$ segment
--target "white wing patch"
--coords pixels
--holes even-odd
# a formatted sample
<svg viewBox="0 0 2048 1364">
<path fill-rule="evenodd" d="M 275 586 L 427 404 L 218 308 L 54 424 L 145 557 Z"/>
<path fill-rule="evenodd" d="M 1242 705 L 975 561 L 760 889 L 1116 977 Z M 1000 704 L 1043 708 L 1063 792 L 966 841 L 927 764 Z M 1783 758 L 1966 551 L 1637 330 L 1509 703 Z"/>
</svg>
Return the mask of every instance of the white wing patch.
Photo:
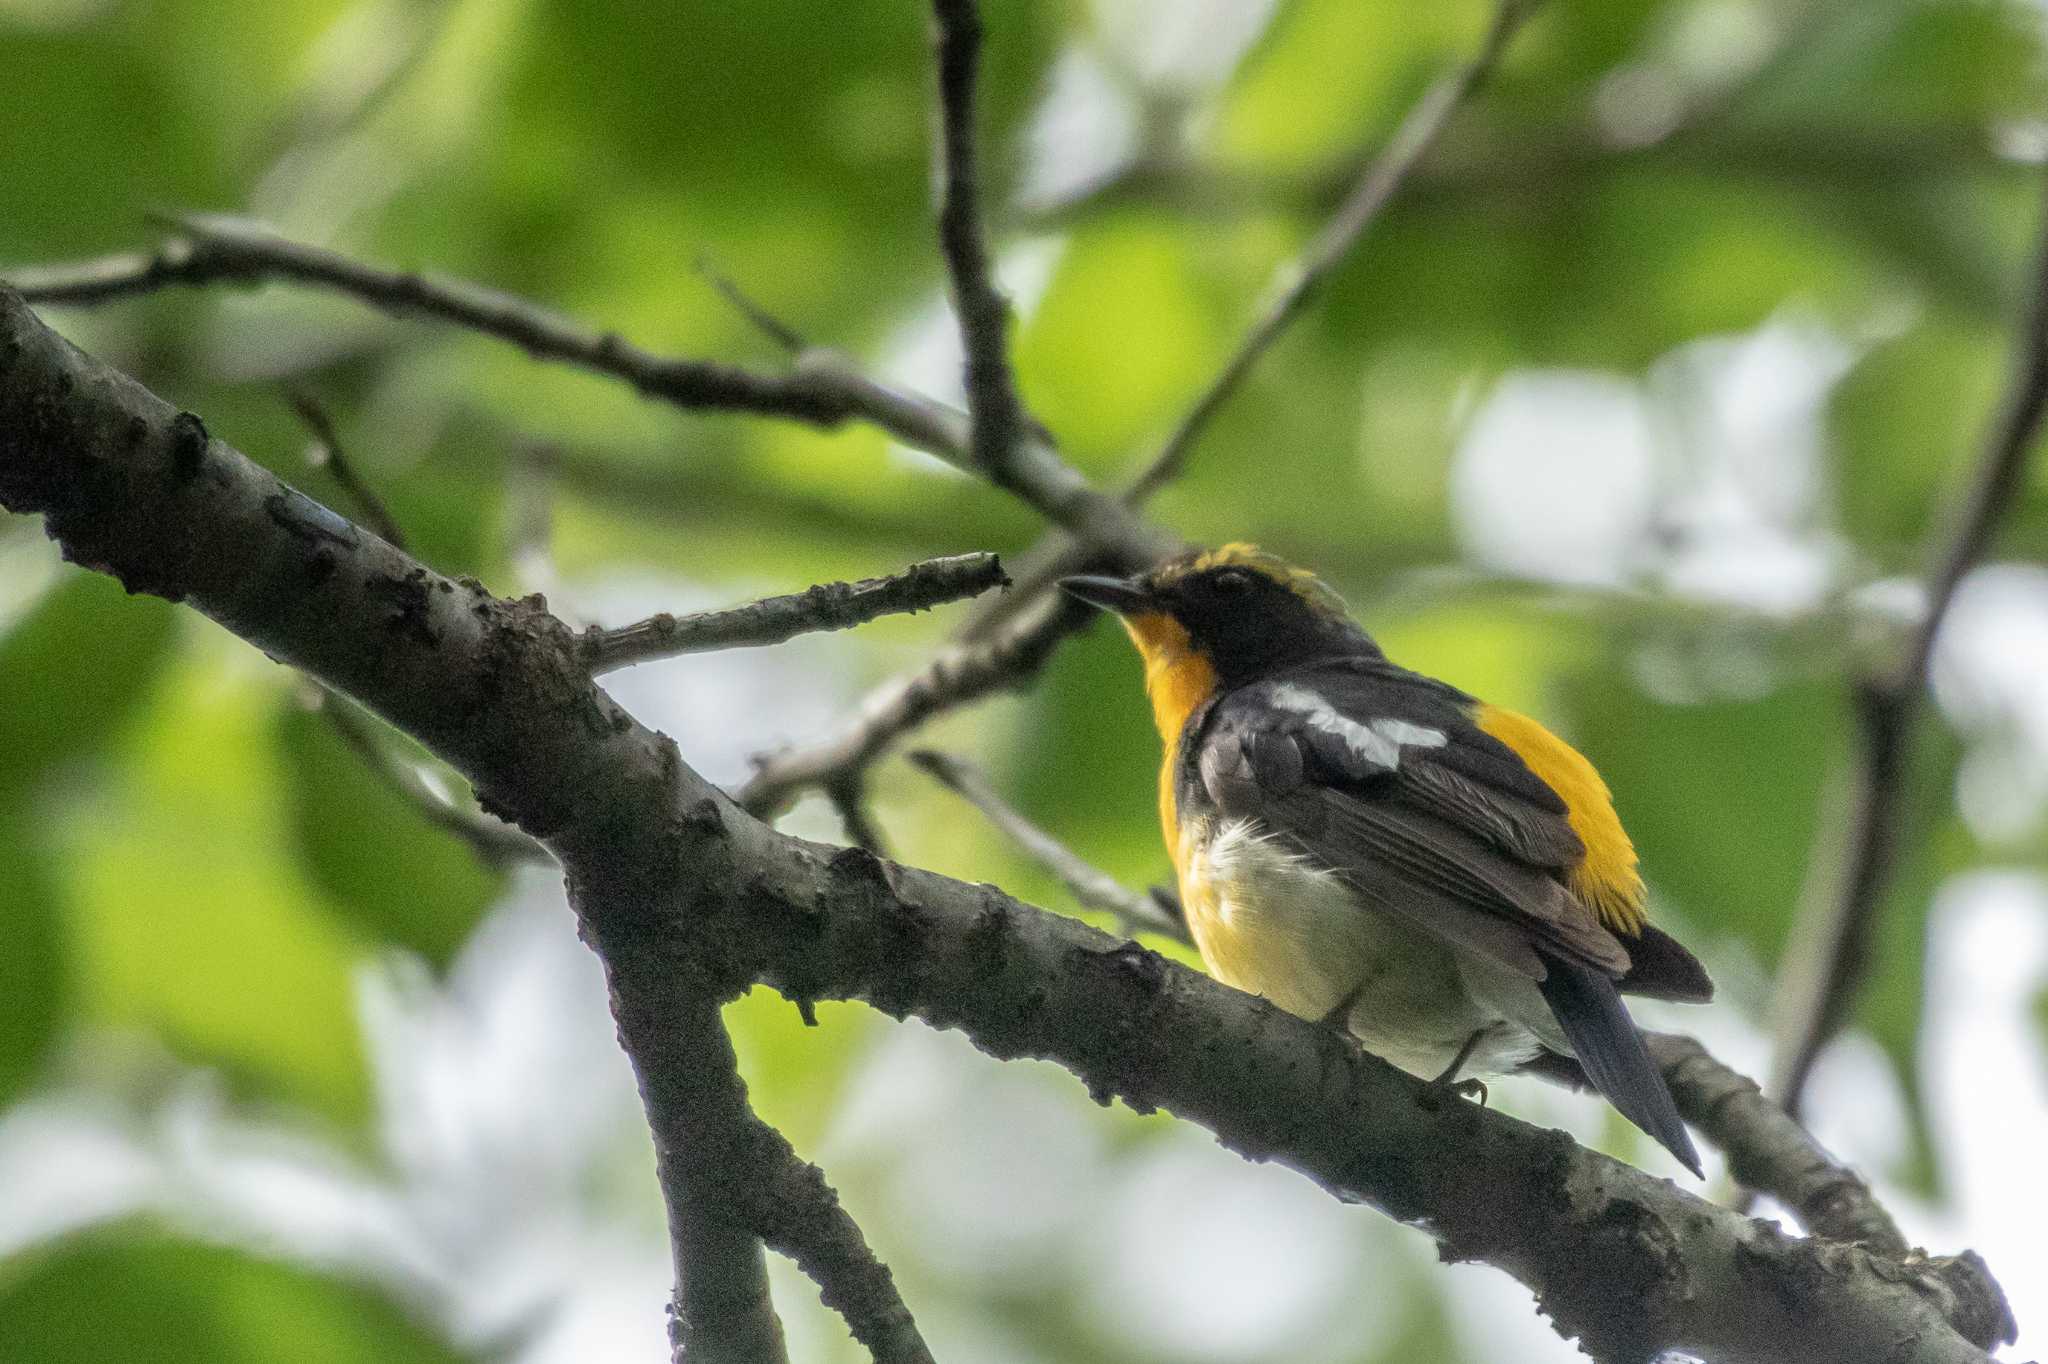
<svg viewBox="0 0 2048 1364">
<path fill-rule="evenodd" d="M 1435 748 L 1446 746 L 1447 738 L 1443 731 L 1390 717 L 1377 717 L 1363 724 L 1342 715 L 1322 696 L 1295 683 L 1284 683 L 1274 687 L 1270 696 L 1275 705 L 1302 715 L 1312 727 L 1341 739 L 1355 755 L 1367 763 L 1391 771 L 1399 768 L 1402 747 Z"/>
</svg>

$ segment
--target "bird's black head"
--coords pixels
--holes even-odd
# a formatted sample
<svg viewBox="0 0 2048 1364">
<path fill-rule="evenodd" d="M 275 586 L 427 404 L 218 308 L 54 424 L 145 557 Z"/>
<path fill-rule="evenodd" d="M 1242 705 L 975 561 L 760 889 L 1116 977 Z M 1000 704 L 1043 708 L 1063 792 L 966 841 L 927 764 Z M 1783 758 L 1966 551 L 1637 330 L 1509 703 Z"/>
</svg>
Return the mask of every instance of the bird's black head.
<svg viewBox="0 0 2048 1364">
<path fill-rule="evenodd" d="M 1213 551 L 1189 552 L 1133 580 L 1089 576 L 1064 579 L 1060 585 L 1072 595 L 1120 616 L 1149 665 L 1181 651 L 1191 651 L 1210 663 L 1222 685 L 1231 686 L 1265 675 L 1278 668 L 1319 658 L 1379 652 L 1367 635 L 1349 617 L 1342 599 L 1311 573 L 1245 544 L 1228 544 Z"/>
</svg>

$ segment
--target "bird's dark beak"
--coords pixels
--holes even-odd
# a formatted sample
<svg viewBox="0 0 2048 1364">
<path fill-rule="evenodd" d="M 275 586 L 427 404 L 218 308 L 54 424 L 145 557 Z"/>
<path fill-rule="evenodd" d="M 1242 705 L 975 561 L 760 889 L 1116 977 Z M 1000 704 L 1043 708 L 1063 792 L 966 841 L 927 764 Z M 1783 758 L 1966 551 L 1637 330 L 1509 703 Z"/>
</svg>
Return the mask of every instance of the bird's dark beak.
<svg viewBox="0 0 2048 1364">
<path fill-rule="evenodd" d="M 1061 589 L 1080 600 L 1102 609 L 1122 616 L 1135 615 L 1158 608 L 1151 593 L 1135 581 L 1094 575 L 1064 577 L 1058 584 Z"/>
</svg>

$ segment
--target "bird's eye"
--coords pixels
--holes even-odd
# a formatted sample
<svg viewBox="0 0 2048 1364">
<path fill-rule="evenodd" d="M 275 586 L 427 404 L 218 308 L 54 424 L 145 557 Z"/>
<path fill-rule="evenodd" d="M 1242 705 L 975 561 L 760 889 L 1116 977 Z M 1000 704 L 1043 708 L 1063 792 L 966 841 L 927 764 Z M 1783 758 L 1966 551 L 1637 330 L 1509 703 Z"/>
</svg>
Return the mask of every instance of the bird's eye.
<svg viewBox="0 0 2048 1364">
<path fill-rule="evenodd" d="M 1218 593 L 1224 595 L 1239 595 L 1252 586 L 1250 574 L 1240 569 L 1226 569 L 1217 573 L 1213 579 L 1213 586 Z"/>
</svg>

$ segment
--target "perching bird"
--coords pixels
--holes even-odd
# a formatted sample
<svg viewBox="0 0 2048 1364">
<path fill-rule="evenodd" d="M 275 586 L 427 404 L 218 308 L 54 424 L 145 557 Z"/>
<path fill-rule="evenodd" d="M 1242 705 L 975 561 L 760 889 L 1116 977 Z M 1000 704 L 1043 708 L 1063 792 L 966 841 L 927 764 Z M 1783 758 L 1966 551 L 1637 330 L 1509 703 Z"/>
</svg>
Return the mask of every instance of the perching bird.
<svg viewBox="0 0 2048 1364">
<path fill-rule="evenodd" d="M 1444 1087 L 1466 1069 L 1492 1073 L 1529 1069 L 1590 1084 L 1698 1176 L 1700 1160 L 1620 993 L 1704 1003 L 1713 991 L 1704 969 L 1682 945 L 1647 922 L 1636 854 L 1601 777 L 1583 756 L 1534 720 L 1392 663 L 1316 576 L 1245 544 L 1181 557 L 1135 580 L 1073 576 L 1061 584 L 1073 596 L 1119 615 L 1143 658 L 1145 682 L 1166 752 L 1158 789 L 1161 819 L 1191 935 L 1211 974 L 1300 1016 L 1344 1025 L 1369 1052 Z"/>
</svg>

